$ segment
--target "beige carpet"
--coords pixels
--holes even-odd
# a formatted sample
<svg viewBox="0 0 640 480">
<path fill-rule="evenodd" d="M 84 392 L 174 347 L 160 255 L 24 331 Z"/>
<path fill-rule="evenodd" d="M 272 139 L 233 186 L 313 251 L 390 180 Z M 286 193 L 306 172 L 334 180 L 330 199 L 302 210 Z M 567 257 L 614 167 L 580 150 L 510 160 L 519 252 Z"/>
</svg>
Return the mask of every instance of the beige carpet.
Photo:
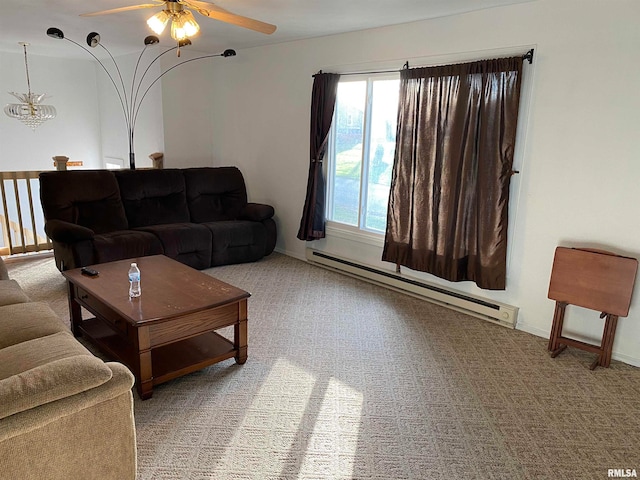
<svg viewBox="0 0 640 480">
<path fill-rule="evenodd" d="M 152 400 L 135 402 L 138 443 L 139 479 L 306 479 L 606 479 L 611 468 L 640 468 L 640 369 L 614 361 L 609 369 L 588 370 L 592 355 L 571 348 L 554 360 L 547 355 L 546 340 L 498 326 L 313 266 L 283 255 L 275 254 L 257 263 L 212 269 L 207 272 L 252 293 L 249 303 L 249 359 L 243 367 L 230 360 L 155 388 Z M 19 281 L 34 300 L 48 301 L 63 319 L 67 318 L 65 284 L 50 258 L 9 264 L 10 274 Z"/>
</svg>

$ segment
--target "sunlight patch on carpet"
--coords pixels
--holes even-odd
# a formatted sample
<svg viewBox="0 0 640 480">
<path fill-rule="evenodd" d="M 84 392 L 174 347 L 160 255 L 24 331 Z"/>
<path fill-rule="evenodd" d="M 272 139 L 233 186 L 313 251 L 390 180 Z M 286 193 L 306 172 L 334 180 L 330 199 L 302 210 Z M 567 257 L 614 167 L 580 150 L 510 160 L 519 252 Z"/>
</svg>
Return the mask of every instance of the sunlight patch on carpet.
<svg viewBox="0 0 640 480">
<path fill-rule="evenodd" d="M 252 404 L 248 406 L 244 419 L 234 434 L 225 451 L 225 457 L 230 457 L 222 460 L 221 465 L 232 463 L 236 459 L 239 451 L 252 451 L 251 460 L 256 468 L 271 473 L 279 473 L 285 466 L 286 456 L 273 454 L 277 452 L 287 452 L 292 448 L 295 437 L 301 425 L 316 379 L 307 372 L 283 358 L 279 358 L 275 363 L 264 383 L 254 397 Z"/>
<path fill-rule="evenodd" d="M 300 470 L 298 479 L 319 478 L 329 470 L 336 478 L 351 478 L 353 474 L 357 451 L 361 416 L 363 404 L 363 394 L 334 378 L 330 378 L 326 390 Z"/>
</svg>

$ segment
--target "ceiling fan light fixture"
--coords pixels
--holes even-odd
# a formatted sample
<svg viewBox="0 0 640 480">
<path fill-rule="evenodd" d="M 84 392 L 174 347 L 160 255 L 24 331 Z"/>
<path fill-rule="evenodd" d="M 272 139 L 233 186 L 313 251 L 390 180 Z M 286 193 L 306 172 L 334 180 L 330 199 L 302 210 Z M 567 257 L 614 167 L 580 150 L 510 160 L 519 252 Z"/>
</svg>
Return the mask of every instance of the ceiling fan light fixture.
<svg viewBox="0 0 640 480">
<path fill-rule="evenodd" d="M 162 34 L 167 24 L 171 17 L 170 13 L 165 10 L 162 10 L 148 19 L 147 22 L 148 26 L 152 29 L 152 31 L 158 35 Z"/>
<path fill-rule="evenodd" d="M 184 10 L 173 14 L 171 29 L 171 37 L 178 42 L 187 38 L 195 35 L 199 32 L 200 28 L 191 12 L 187 10 Z"/>
<path fill-rule="evenodd" d="M 191 11 L 185 9 L 182 13 L 183 23 L 183 27 L 186 33 L 187 37 L 191 37 L 197 34 L 200 30 L 199 24 L 196 21 Z"/>
<path fill-rule="evenodd" d="M 171 25 L 171 36 L 174 40 L 179 41 L 186 39 L 187 37 L 186 33 L 184 29 L 179 21 L 173 20 L 172 24 Z"/>
</svg>

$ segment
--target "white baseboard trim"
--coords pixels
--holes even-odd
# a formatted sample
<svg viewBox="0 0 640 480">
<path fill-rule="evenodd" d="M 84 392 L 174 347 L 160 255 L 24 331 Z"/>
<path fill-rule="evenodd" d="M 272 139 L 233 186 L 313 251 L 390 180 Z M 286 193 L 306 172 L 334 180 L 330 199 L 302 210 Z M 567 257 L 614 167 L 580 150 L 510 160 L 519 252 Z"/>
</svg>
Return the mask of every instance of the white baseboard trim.
<svg viewBox="0 0 640 480">
<path fill-rule="evenodd" d="M 516 330 L 520 330 L 534 335 L 540 337 L 548 339 L 550 338 L 550 332 L 539 328 L 539 327 L 528 324 L 525 322 L 518 321 L 515 328 Z"/>
<path fill-rule="evenodd" d="M 612 354 L 612 359 L 617 360 L 622 362 L 636 367 L 640 367 L 640 358 L 633 357 L 628 355 L 620 354 L 613 351 Z"/>
<path fill-rule="evenodd" d="M 41 259 L 54 256 L 53 250 L 46 250 L 39 252 L 31 252 L 23 254 L 15 254 L 1 257 L 3 261 L 8 264 L 11 263 L 16 263 L 36 259 Z"/>
</svg>

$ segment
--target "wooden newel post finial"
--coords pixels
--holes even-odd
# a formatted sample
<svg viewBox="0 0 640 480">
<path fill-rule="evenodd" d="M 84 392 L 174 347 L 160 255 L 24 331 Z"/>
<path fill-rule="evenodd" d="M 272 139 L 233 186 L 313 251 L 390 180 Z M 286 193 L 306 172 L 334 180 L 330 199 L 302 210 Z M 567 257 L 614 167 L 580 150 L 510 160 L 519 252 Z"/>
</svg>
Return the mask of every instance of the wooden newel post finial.
<svg viewBox="0 0 640 480">
<path fill-rule="evenodd" d="M 53 157 L 52 157 L 54 161 L 54 168 L 55 166 L 58 171 L 66 171 L 67 169 L 67 163 L 69 159 L 69 157 L 65 156 L 55 156 Z"/>
<path fill-rule="evenodd" d="M 156 169 L 163 169 L 163 159 L 164 155 L 160 152 L 157 152 L 150 155 L 149 156 L 150 160 L 151 158 L 153 162 L 153 168 Z"/>
</svg>

